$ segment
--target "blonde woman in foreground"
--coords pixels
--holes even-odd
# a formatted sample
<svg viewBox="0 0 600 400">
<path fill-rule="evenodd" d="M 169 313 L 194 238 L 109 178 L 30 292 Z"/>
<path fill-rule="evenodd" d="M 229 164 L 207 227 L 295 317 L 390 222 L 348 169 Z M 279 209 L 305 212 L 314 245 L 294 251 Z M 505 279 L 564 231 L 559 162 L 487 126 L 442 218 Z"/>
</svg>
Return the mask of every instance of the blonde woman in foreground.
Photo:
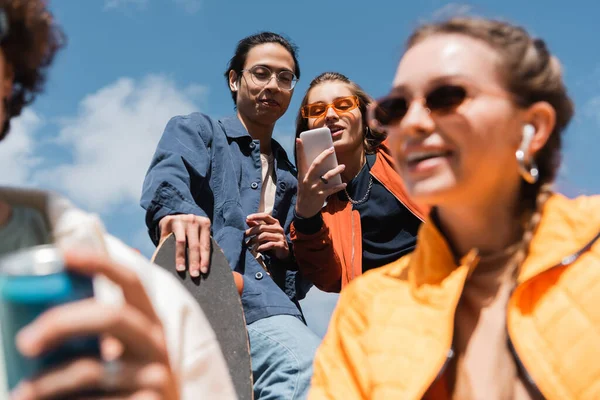
<svg viewBox="0 0 600 400">
<path fill-rule="evenodd" d="M 542 40 L 531 38 L 524 29 L 504 22 L 475 18 L 460 18 L 422 27 L 413 33 L 397 71 L 390 94 L 373 105 L 370 115 L 372 127 L 387 130 L 398 169 L 413 200 L 434 207 L 420 230 L 414 253 L 354 281 L 343 293 L 317 357 L 310 398 L 368 399 L 595 399 L 600 398 L 600 217 L 600 196 L 568 199 L 550 190 L 559 167 L 562 136 L 574 110 L 562 80 L 560 65 Z"/>
</svg>

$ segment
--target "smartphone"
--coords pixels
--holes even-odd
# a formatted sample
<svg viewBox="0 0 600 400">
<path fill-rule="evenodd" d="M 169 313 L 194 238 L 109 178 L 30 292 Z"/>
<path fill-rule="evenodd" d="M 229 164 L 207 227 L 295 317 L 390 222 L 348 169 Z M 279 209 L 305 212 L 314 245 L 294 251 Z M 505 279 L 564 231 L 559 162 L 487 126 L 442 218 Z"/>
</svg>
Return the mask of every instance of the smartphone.
<svg viewBox="0 0 600 400">
<path fill-rule="evenodd" d="M 316 158 L 324 151 L 329 148 L 333 147 L 332 135 L 329 128 L 323 127 L 302 132 L 299 137 L 302 141 L 307 165 L 310 166 Z M 330 170 L 337 167 L 338 164 L 335 152 L 325 159 L 317 171 L 319 176 L 322 176 Z M 338 185 L 342 183 L 340 174 L 339 174 L 329 179 L 325 187 L 330 187 Z"/>
<path fill-rule="evenodd" d="M 0 321 L 2 349 L 7 374 L 6 379 L 10 391 L 22 380 L 30 378 L 42 372 L 79 357 L 87 357 L 100 358 L 100 350 L 99 337 L 92 335 L 77 337 L 62 342 L 54 348 L 35 358 L 25 358 L 16 348 L 15 339 L 18 332 L 44 312 L 57 305 L 89 298 L 94 296 L 93 282 L 91 277 L 74 273 L 66 270 L 62 256 L 58 249 L 51 245 L 42 245 L 10 253 L 0 259 Z"/>
</svg>

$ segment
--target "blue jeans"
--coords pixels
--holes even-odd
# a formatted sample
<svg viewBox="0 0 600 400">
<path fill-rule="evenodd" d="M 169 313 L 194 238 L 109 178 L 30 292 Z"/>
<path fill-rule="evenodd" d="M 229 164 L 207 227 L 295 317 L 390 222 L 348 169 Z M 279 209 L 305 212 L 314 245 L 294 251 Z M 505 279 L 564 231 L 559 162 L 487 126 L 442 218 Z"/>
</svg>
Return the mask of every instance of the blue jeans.
<svg viewBox="0 0 600 400">
<path fill-rule="evenodd" d="M 261 319 L 247 326 L 249 336 L 254 384 L 254 392 L 255 400 L 280 399 L 291 400 L 306 399 L 311 379 L 313 359 L 320 340 L 313 332 L 296 317 L 288 315 L 277 315 Z"/>
</svg>

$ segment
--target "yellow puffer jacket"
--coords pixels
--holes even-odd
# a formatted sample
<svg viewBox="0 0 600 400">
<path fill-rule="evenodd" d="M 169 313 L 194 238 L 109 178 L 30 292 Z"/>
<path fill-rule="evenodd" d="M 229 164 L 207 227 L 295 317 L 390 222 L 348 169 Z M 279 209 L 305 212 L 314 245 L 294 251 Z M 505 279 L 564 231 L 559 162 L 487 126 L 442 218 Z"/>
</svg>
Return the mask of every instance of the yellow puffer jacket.
<svg viewBox="0 0 600 400">
<path fill-rule="evenodd" d="M 371 271 L 351 284 L 343 291 L 326 336 L 317 354 L 310 399 L 416 399 L 436 397 L 430 389 L 441 374 L 451 352 L 455 310 L 468 274 L 478 263 L 477 251 L 473 250 L 457 266 L 446 241 L 431 221 L 427 221 L 420 229 L 417 248 L 413 254 L 385 267 Z M 568 199 L 560 195 L 552 195 L 544 208 L 541 222 L 531 243 L 529 255 L 521 268 L 517 286 L 510 298 L 507 313 L 507 329 L 517 357 L 536 386 L 547 399 L 600 399 L 600 196 Z"/>
</svg>

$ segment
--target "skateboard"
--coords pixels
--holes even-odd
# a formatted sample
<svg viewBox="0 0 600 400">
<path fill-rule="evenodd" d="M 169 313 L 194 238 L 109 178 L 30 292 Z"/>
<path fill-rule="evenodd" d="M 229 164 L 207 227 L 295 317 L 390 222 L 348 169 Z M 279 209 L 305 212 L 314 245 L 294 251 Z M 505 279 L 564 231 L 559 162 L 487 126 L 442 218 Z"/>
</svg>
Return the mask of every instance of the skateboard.
<svg viewBox="0 0 600 400">
<path fill-rule="evenodd" d="M 175 275 L 201 306 L 216 335 L 228 367 L 239 400 L 253 400 L 253 385 L 250 352 L 246 325 L 240 296 L 230 267 L 224 254 L 215 241 L 211 237 L 211 255 L 209 273 L 197 278 L 190 277 L 187 270 L 183 272 L 177 271 L 175 267 L 175 252 L 176 244 L 174 235 L 170 234 L 157 248 L 152 258 L 153 262 Z"/>
</svg>

